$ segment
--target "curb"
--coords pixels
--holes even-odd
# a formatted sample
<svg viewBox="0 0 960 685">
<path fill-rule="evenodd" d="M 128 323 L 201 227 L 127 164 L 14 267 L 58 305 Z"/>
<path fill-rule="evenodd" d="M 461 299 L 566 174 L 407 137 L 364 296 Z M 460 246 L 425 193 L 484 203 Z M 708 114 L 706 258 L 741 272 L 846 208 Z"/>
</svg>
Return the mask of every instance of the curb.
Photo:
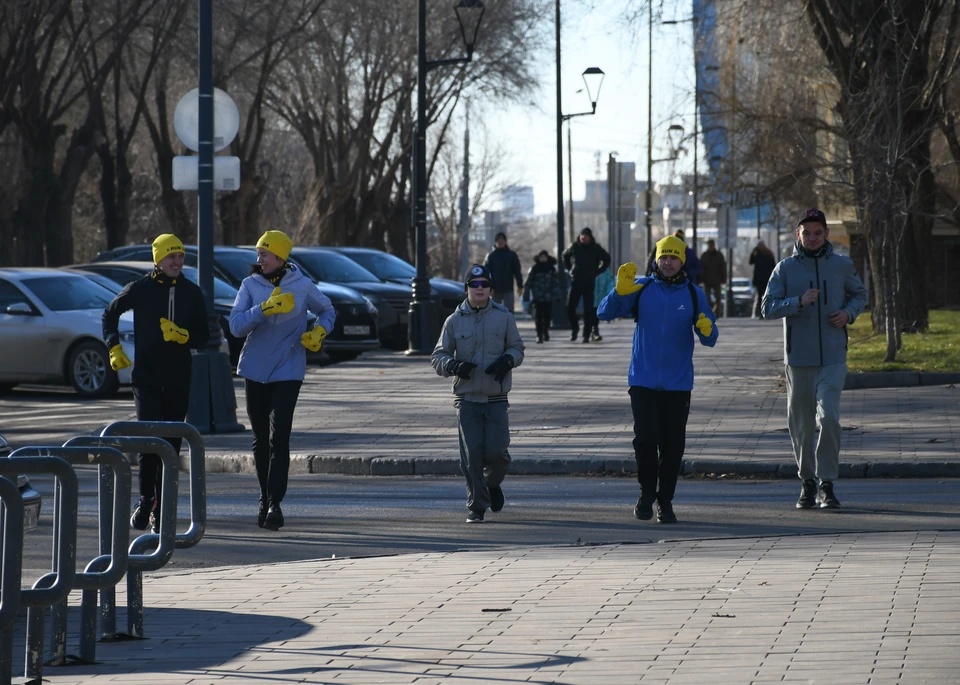
<svg viewBox="0 0 960 685">
<path fill-rule="evenodd" d="M 382 457 L 347 457 L 308 455 L 291 456 L 289 474 L 294 475 L 316 474 L 360 476 L 460 476 L 459 460 L 451 459 L 427 458 L 401 459 Z M 508 472 L 513 475 L 551 475 L 636 476 L 636 466 L 634 458 L 609 460 L 595 459 L 524 459 L 514 459 Z M 960 462 L 857 462 L 840 464 L 840 478 L 960 478 Z M 782 478 L 793 479 L 797 477 L 795 464 L 792 460 L 779 462 L 740 462 L 732 460 L 683 460 L 680 475 L 694 477 L 722 477 L 729 476 L 760 479 Z M 255 474 L 252 455 L 226 455 L 206 457 L 206 473 Z M 181 469 L 188 470 L 188 458 L 181 457 Z"/>
<path fill-rule="evenodd" d="M 946 372 L 925 372 L 896 371 L 892 372 L 856 372 L 847 374 L 843 390 L 850 390 L 944 385 L 960 383 L 960 373 Z"/>
</svg>

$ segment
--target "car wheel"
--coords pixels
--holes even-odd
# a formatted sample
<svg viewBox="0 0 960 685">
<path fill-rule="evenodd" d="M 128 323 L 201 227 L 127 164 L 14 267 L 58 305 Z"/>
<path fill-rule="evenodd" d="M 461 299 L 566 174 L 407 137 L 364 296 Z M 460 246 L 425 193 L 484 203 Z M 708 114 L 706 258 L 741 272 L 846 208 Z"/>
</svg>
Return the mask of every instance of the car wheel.
<svg viewBox="0 0 960 685">
<path fill-rule="evenodd" d="M 87 398 L 101 398 L 111 396 L 116 393 L 119 383 L 118 375 L 110 367 L 107 349 L 101 344 L 95 341 L 87 340 L 74 347 L 70 352 L 67 363 L 67 379 L 79 396 Z"/>
</svg>

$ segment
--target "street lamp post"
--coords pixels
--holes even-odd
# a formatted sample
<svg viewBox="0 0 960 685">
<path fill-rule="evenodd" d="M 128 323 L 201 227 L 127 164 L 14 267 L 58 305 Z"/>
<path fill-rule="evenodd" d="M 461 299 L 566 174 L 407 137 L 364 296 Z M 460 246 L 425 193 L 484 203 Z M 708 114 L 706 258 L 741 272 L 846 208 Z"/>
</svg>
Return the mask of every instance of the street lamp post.
<svg viewBox="0 0 960 685">
<path fill-rule="evenodd" d="M 591 104 L 591 111 L 565 115 L 562 112 L 561 81 L 561 29 L 560 0 L 555 0 L 555 53 L 556 75 L 556 167 L 557 201 L 557 265 L 562 290 L 566 292 L 567 286 L 563 263 L 561 258 L 565 247 L 564 222 L 562 131 L 563 123 L 574 117 L 591 115 L 595 113 L 604 74 L 602 70 L 596 67 L 587 68 L 582 74 Z M 569 326 L 562 296 L 560 304 L 554 307 L 552 326 L 556 329 L 565 329 Z M 595 95 L 593 88 L 595 83 L 596 89 Z"/>
<path fill-rule="evenodd" d="M 412 299 L 409 309 L 408 335 L 409 347 L 407 354 L 422 355 L 431 354 L 435 340 L 434 329 L 437 315 L 432 303 L 430 282 L 426 267 L 427 259 L 426 242 L 427 189 L 426 166 L 426 76 L 429 71 L 440 66 L 465 63 L 472 61 L 473 50 L 485 6 L 482 0 L 462 0 L 454 7 L 467 53 L 465 57 L 428 61 L 426 55 L 426 0 L 418 0 L 417 124 L 413 154 L 415 170 L 414 179 L 414 216 L 416 239 L 416 274 L 413 280 Z"/>
<path fill-rule="evenodd" d="M 693 175 L 692 198 L 693 203 L 691 228 L 693 239 L 693 248 L 697 252 L 698 213 L 698 194 L 699 188 L 698 165 L 699 101 L 699 72 L 698 55 L 699 39 L 697 14 L 695 13 L 687 20 L 664 20 L 661 25 L 675 25 L 688 22 L 692 23 L 693 33 L 693 59 L 695 80 L 694 85 L 694 117 L 693 140 Z"/>
</svg>

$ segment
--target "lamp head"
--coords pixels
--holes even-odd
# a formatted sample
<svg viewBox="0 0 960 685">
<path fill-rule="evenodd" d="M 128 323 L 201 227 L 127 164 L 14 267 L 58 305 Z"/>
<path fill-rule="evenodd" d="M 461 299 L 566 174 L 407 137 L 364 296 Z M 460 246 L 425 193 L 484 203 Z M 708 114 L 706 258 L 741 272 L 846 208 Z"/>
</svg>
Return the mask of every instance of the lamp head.
<svg viewBox="0 0 960 685">
<path fill-rule="evenodd" d="M 596 67 L 590 67 L 583 72 L 582 76 L 585 83 L 590 101 L 593 108 L 595 111 L 605 73 L 600 68 Z"/>
<path fill-rule="evenodd" d="M 479 29 L 480 22 L 485 11 L 485 6 L 482 0 L 460 0 L 460 2 L 454 7 L 467 53 L 468 57 L 472 57 L 473 50 L 475 45 Z"/>
</svg>

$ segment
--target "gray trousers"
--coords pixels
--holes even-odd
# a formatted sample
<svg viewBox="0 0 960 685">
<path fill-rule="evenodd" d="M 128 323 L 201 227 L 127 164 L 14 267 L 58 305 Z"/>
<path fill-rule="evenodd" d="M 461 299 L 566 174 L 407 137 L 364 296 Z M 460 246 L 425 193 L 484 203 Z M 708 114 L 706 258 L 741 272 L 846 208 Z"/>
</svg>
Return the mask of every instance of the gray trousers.
<svg viewBox="0 0 960 685">
<path fill-rule="evenodd" d="M 489 486 L 499 486 L 502 482 L 511 459 L 508 451 L 509 441 L 508 402 L 482 403 L 462 401 L 457 410 L 459 429 L 460 467 L 466 480 L 467 506 L 471 510 L 484 511 L 490 507 Z"/>
<path fill-rule="evenodd" d="M 786 366 L 788 426 L 800 479 L 805 480 L 819 479 L 829 481 L 837 479 L 839 472 L 839 455 L 841 439 L 841 427 L 839 417 L 840 396 L 847 372 L 847 365 L 843 363 L 823 366 Z"/>
</svg>

